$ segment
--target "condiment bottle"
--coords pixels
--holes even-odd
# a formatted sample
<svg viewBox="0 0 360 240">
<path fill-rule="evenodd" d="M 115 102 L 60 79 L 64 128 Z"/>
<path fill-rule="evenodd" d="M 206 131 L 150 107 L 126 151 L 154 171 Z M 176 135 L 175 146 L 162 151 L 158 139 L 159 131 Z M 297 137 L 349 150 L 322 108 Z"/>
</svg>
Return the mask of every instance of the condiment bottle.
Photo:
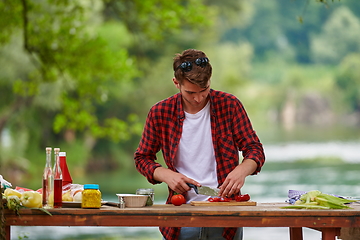
<svg viewBox="0 0 360 240">
<path fill-rule="evenodd" d="M 43 174 L 42 185 L 42 196 L 43 198 L 42 203 L 44 208 L 52 208 L 53 206 L 53 200 L 50 200 L 51 195 L 53 188 L 52 190 L 53 182 L 53 176 L 51 160 L 51 154 L 52 148 L 50 147 L 46 147 L 46 163 Z"/>
<path fill-rule="evenodd" d="M 54 208 L 61 208 L 62 206 L 62 172 L 60 167 L 60 163 L 59 156 L 60 148 L 54 148 L 55 159 L 55 163 L 53 172 L 54 178 L 54 187 L 53 185 L 54 191 Z"/>
<path fill-rule="evenodd" d="M 82 193 L 82 202 L 81 207 L 84 208 L 100 208 L 101 206 L 101 193 L 99 189 L 99 185 L 97 184 L 85 184 L 84 187 L 84 189 Z"/>
<path fill-rule="evenodd" d="M 60 152 L 59 155 L 60 162 L 60 166 L 62 173 L 62 186 L 64 186 L 72 183 L 72 179 L 69 171 L 68 168 L 66 160 L 66 152 Z"/>
<path fill-rule="evenodd" d="M 154 189 L 150 188 L 144 189 L 146 188 L 140 188 L 142 189 L 137 189 L 136 194 L 139 195 L 147 195 L 149 196 L 146 203 L 146 206 L 152 206 L 154 201 Z"/>
</svg>

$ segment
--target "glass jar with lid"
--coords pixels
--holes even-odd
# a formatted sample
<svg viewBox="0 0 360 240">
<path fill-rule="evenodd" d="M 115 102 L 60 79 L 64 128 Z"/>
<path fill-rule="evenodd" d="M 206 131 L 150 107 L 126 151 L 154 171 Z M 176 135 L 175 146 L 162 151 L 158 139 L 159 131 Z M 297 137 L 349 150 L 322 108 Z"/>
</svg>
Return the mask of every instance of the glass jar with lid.
<svg viewBox="0 0 360 240">
<path fill-rule="evenodd" d="M 82 200 L 81 207 L 84 208 L 100 208 L 101 206 L 101 193 L 99 189 L 99 185 L 97 184 L 85 184 L 84 187 L 84 189 L 82 193 Z"/>
<path fill-rule="evenodd" d="M 147 195 L 149 196 L 146 203 L 146 206 L 152 206 L 154 202 L 154 189 L 150 188 L 140 188 L 142 189 L 137 189 L 136 194 L 139 195 Z"/>
</svg>

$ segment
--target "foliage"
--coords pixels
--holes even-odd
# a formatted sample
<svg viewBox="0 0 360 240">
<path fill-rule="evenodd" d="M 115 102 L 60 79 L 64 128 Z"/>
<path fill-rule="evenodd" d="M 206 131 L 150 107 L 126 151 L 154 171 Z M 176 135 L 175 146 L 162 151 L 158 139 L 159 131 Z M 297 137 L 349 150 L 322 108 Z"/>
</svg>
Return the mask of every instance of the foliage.
<svg viewBox="0 0 360 240">
<path fill-rule="evenodd" d="M 68 163 L 76 181 L 85 182 L 89 180 L 87 174 L 115 170 L 134 174 L 132 155 L 138 143 L 148 109 L 154 103 L 175 93 L 176 89 L 172 83 L 172 58 L 174 54 L 188 48 L 202 49 L 209 55 L 213 68 L 212 87 L 235 94 L 243 102 L 258 133 L 269 133 L 273 136 L 289 135 L 293 132 L 283 132 L 285 106 L 292 106 L 295 113 L 294 131 L 304 124 L 301 113 L 309 96 L 316 96 L 319 101 L 326 103 L 326 111 L 339 115 L 332 106 L 351 106 L 347 112 L 358 112 L 358 94 L 354 86 L 358 85 L 356 72 L 351 69 L 357 62 L 360 9 L 356 0 L 338 1 L 323 1 L 309 0 L 297 1 L 279 0 L 275 1 L 199 0 L 89 0 L 64 1 L 54 0 L 5 0 L 0 3 L 0 64 L 3 68 L 0 74 L 0 163 L 16 183 L 40 176 L 44 160 L 43 151 L 46 146 L 59 146 L 69 154 Z M 329 119 L 317 112 L 311 112 L 315 119 Z M 315 125 L 312 129 L 322 127 L 311 121 L 306 123 Z M 34 181 L 30 187 L 36 188 L 39 183 Z"/>
<path fill-rule="evenodd" d="M 251 11 L 249 18 L 245 24 L 240 24 L 227 29 L 222 37 L 223 41 L 232 41 L 236 42 L 244 39 L 253 44 L 254 50 L 254 54 L 257 60 L 261 61 L 266 58 L 269 51 L 274 51 L 278 54 L 286 55 L 290 55 L 294 54 L 293 59 L 300 63 L 312 63 L 311 52 L 311 39 L 313 35 L 319 34 L 323 25 L 328 19 L 330 15 L 340 7 L 346 7 L 352 10 L 357 17 L 360 17 L 359 9 L 356 5 L 357 0 L 339 1 L 319 1 L 315 0 L 293 1 L 282 0 L 274 1 L 268 1 L 255 0 L 251 1 L 247 1 L 248 7 Z M 331 45 L 324 43 L 323 48 L 331 47 Z M 331 41 L 330 36 L 325 39 Z M 299 23 L 299 18 L 302 19 Z M 353 8 L 347 6 L 354 6 Z"/>
<path fill-rule="evenodd" d="M 343 95 L 348 106 L 350 106 L 349 110 L 352 111 L 360 112 L 360 72 L 358 68 L 360 65 L 360 53 L 349 54 L 349 55 L 345 57 L 340 66 L 339 72 L 336 78 L 336 84 L 340 90 L 344 93 Z"/>
<path fill-rule="evenodd" d="M 87 129 L 95 136 L 101 136 L 112 124 L 105 121 L 102 125 L 94 114 L 94 105 L 102 103 L 108 91 L 103 85 L 111 84 L 121 77 L 126 80 L 136 75 L 135 67 L 128 61 L 129 57 L 126 51 L 120 51 L 112 52 L 107 46 L 104 41 L 93 33 L 90 27 L 96 25 L 98 20 L 94 18 L 93 14 L 102 10 L 98 0 L 95 5 L 82 1 L 75 2 L 59 1 L 48 2 L 44 1 L 23 1 L 18 3 L 21 10 L 13 13 L 22 20 L 23 25 L 11 30 L 18 33 L 22 30 L 22 35 L 16 34 L 15 37 L 22 37 L 23 50 L 18 44 L 17 52 L 25 51 L 25 61 L 20 64 L 29 64 L 31 67 L 30 71 L 26 71 L 23 76 L 16 76 L 17 80 L 9 81 L 14 92 L 14 99 L 6 104 L 11 106 L 16 104 L 16 99 L 22 98 L 26 100 L 28 105 L 39 107 L 44 110 L 58 110 L 54 122 L 54 129 L 57 133 L 64 129 L 79 130 L 83 131 Z M 12 20 L 7 18 L 2 18 L 3 22 Z"/>
<path fill-rule="evenodd" d="M 360 52 L 360 21 L 351 11 L 351 10 L 345 7 L 340 7 L 332 13 L 330 17 L 325 23 L 322 30 L 319 35 L 312 36 L 311 47 L 312 49 L 314 62 L 326 64 L 336 64 L 340 62 L 349 52 Z"/>
<path fill-rule="evenodd" d="M 159 0 L 137 1 L 110 1 L 104 0 L 80 1 L 61 1 L 55 0 L 27 1 L 21 0 L 9 1 L 0 2 L 0 25 L 2 29 L 0 36 L 0 61 L 6 69 L 0 76 L 0 82 L 3 98 L 0 104 L 0 138 L 4 136 L 4 132 L 8 132 L 11 140 L 5 150 L 13 153 L 17 157 L 25 155 L 25 151 L 31 146 L 36 148 L 56 144 L 61 145 L 62 141 L 72 142 L 77 138 L 85 140 L 84 148 L 91 150 L 99 139 L 109 138 L 114 142 L 129 140 L 134 135 L 138 135 L 142 128 L 139 123 L 139 119 L 125 97 L 132 94 L 134 87 L 132 80 L 141 76 L 139 69 L 141 60 L 138 55 L 131 56 L 131 48 L 136 49 L 142 43 L 146 42 L 152 45 L 166 36 L 178 32 L 180 28 L 209 24 L 211 20 L 201 1 L 163 1 Z M 3 166 L 10 166 L 11 159 L 2 152 L 0 158 Z M 18 161 L 14 161 L 12 167 L 19 168 Z M 134 38 L 139 38 L 139 42 L 133 43 Z M 20 139 L 18 135 L 25 136 Z"/>
<path fill-rule="evenodd" d="M 7 13 L 0 19 L 1 25 L 5 27 L 1 39 L 3 45 L 12 43 L 13 37 L 22 38 L 22 44 L 16 46 L 18 52 L 24 55 L 25 60 L 22 64 L 31 66 L 30 71 L 24 71 L 23 76 L 18 76 L 16 81 L 8 81 L 6 75 L 4 81 L 9 89 L 13 89 L 14 94 L 5 105 L 12 106 L 16 105 L 16 99 L 24 98 L 31 107 L 37 103 L 43 110 L 56 110 L 56 115 L 54 121 L 54 131 L 58 133 L 66 129 L 84 132 L 88 131 L 93 137 L 100 138 L 109 136 L 114 140 L 128 139 L 126 130 L 132 126 L 127 120 L 136 118 L 131 116 L 127 119 L 116 118 L 112 117 L 102 119 L 96 113 L 97 106 L 104 104 L 111 96 L 111 89 L 129 81 L 139 75 L 135 63 L 135 59 L 130 56 L 125 45 L 121 48 L 111 48 L 106 37 L 98 34 L 98 30 L 103 22 L 101 14 L 103 7 L 102 1 L 16 1 L 5 1 L 1 7 Z M 205 8 L 199 1 L 193 1 L 185 2 L 186 6 L 182 6 L 180 1 L 165 1 L 151 0 L 149 1 L 105 1 L 106 9 L 113 9 L 120 20 L 119 27 L 124 26 L 135 35 L 141 35 L 142 39 L 158 40 L 162 38 L 161 30 L 169 33 L 175 31 L 184 25 L 189 26 L 195 23 L 205 23 L 205 15 L 192 13 Z M 43 99 L 55 100 L 49 102 Z M 9 120 L 3 117 L 4 122 Z"/>
</svg>

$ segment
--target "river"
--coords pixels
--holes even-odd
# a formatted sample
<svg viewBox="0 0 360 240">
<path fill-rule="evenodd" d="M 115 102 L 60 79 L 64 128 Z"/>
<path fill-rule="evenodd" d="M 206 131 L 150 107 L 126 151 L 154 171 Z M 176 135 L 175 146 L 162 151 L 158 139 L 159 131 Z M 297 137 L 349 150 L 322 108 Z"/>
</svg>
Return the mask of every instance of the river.
<svg viewBox="0 0 360 240">
<path fill-rule="evenodd" d="M 244 187 L 242 188 L 243 193 L 249 193 L 254 201 L 261 202 L 284 202 L 287 198 L 287 194 L 289 189 L 305 191 L 319 190 L 325 193 L 336 194 L 344 196 L 360 197 L 360 141 L 351 141 L 347 142 L 341 141 L 333 141 L 329 142 L 294 142 L 281 144 L 267 144 L 264 146 L 267 160 L 260 174 L 248 177 Z M 66 239 L 109 240 L 132 239 L 161 239 L 159 232 L 157 227 L 148 227 L 144 228 L 136 227 L 53 227 L 12 227 L 12 239 L 32 239 L 36 240 L 49 239 L 65 240 Z M 244 228 L 244 240 L 248 240 L 289 239 L 288 228 Z M 317 231 L 304 228 L 304 239 L 311 240 L 317 240 L 321 239 L 321 234 Z M 163 199 L 157 199 L 157 203 L 164 203 Z M 108 200 L 117 200 L 115 199 L 105 199 Z"/>
</svg>

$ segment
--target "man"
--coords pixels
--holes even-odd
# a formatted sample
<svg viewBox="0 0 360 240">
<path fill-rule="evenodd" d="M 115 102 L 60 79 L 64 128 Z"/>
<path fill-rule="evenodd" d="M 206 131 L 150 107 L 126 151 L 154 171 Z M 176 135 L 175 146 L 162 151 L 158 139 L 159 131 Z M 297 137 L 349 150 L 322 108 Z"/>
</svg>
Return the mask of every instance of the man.
<svg viewBox="0 0 360 240">
<path fill-rule="evenodd" d="M 165 182 L 169 189 L 168 204 L 175 192 L 185 195 L 187 203 L 196 200 L 206 200 L 210 196 L 198 195 L 186 183 L 220 188 L 219 196 L 224 197 L 239 194 L 247 176 L 258 173 L 265 162 L 265 158 L 262 146 L 240 101 L 233 95 L 223 92 L 214 90 L 210 88 L 212 69 L 209 59 L 202 51 L 190 49 L 176 55 L 173 64 L 174 74 L 173 83 L 180 92 L 157 103 L 150 110 L 145 125 L 142 137 L 134 156 L 136 168 L 142 174 L 153 184 Z M 161 227 L 160 229 L 165 239 L 242 239 L 242 228 L 169 228 Z M 156 162 L 156 153 L 161 149 L 167 168 Z M 243 159 L 239 165 L 239 151 L 242 151 Z"/>
</svg>

